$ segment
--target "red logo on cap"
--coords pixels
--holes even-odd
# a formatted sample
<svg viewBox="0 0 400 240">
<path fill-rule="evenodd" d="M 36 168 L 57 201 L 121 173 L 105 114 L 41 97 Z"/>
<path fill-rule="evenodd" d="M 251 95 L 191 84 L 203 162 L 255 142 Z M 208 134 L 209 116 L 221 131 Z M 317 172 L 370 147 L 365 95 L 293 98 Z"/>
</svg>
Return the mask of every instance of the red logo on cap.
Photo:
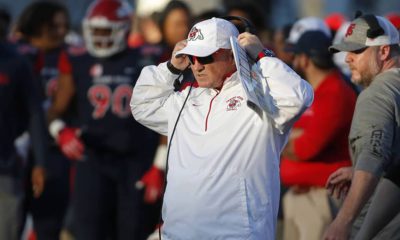
<svg viewBox="0 0 400 240">
<path fill-rule="evenodd" d="M 198 39 L 201 40 L 205 39 L 204 38 L 203 33 L 202 35 L 201 30 L 195 27 L 193 27 L 190 32 L 189 34 L 188 41 L 194 41 Z"/>
<path fill-rule="evenodd" d="M 353 33 L 353 29 L 354 29 L 356 25 L 353 23 L 351 24 L 350 24 L 346 32 L 345 37 L 351 36 Z"/>
</svg>

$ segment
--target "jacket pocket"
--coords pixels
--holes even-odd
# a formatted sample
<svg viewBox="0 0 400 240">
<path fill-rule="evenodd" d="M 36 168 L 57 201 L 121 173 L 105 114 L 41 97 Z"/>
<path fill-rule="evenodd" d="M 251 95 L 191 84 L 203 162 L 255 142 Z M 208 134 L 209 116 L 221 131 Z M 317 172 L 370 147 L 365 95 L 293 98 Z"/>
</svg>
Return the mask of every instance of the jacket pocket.
<svg viewBox="0 0 400 240">
<path fill-rule="evenodd" d="M 175 239 L 247 239 L 250 234 L 250 228 L 248 214 L 245 179 L 233 173 L 226 172 L 210 175 L 199 174 L 187 172 L 172 173 L 169 177 L 167 189 L 165 196 L 163 209 L 164 229 L 165 234 Z"/>
</svg>

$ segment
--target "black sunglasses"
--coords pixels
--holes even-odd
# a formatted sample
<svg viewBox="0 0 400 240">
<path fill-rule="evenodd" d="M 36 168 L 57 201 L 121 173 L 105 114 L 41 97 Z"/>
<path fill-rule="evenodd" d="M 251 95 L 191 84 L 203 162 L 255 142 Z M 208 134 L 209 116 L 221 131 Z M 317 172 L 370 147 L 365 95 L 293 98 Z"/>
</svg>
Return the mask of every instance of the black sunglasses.
<svg viewBox="0 0 400 240">
<path fill-rule="evenodd" d="M 193 65 L 195 64 L 195 60 L 196 60 L 201 64 L 203 65 L 213 63 L 214 61 L 214 57 L 213 59 L 212 53 L 211 55 L 204 57 L 198 57 L 190 55 L 187 55 L 191 64 Z"/>
<path fill-rule="evenodd" d="M 352 51 L 351 52 L 355 54 L 359 54 L 365 51 L 368 47 L 365 47 L 360 49 Z"/>
</svg>

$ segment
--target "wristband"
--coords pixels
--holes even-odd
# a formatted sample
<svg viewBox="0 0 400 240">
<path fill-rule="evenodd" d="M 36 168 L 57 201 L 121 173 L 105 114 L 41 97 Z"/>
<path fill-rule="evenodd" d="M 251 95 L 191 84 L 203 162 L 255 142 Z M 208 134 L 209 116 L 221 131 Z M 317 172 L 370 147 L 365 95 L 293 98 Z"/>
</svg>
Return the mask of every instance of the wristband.
<svg viewBox="0 0 400 240">
<path fill-rule="evenodd" d="M 167 67 L 170 72 L 174 74 L 178 74 L 177 75 L 181 73 L 182 71 L 174 66 L 173 65 L 170 60 L 167 62 Z"/>
<path fill-rule="evenodd" d="M 273 51 L 267 49 L 263 49 L 257 56 L 256 61 L 257 63 L 261 58 L 266 57 L 275 57 L 275 55 Z"/>
<path fill-rule="evenodd" d="M 61 130 L 65 127 L 65 123 L 61 120 L 60 119 L 56 119 L 52 121 L 49 126 L 49 132 L 52 137 L 57 140 L 60 129 Z"/>
<path fill-rule="evenodd" d="M 165 171 L 166 167 L 166 163 L 167 153 L 168 150 L 167 145 L 163 144 L 160 144 L 157 149 L 155 155 L 153 162 L 153 165 L 157 167 L 158 169 L 163 170 Z"/>
</svg>

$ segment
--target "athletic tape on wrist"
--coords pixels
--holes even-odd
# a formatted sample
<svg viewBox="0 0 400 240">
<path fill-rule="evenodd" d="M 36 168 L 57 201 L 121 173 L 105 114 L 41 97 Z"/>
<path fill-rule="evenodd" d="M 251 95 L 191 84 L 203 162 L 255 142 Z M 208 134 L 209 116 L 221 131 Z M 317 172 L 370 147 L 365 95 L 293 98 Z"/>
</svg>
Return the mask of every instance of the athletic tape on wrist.
<svg viewBox="0 0 400 240">
<path fill-rule="evenodd" d="M 153 163 L 154 167 L 155 166 L 159 169 L 165 171 L 166 167 L 166 160 L 167 154 L 168 148 L 167 150 L 167 145 L 163 144 L 160 144 L 157 149 L 156 152 Z"/>
<path fill-rule="evenodd" d="M 59 132 L 65 127 L 65 123 L 61 120 L 59 119 L 55 119 L 50 123 L 49 128 L 50 135 L 55 139 L 59 138 L 58 137 Z"/>
</svg>

